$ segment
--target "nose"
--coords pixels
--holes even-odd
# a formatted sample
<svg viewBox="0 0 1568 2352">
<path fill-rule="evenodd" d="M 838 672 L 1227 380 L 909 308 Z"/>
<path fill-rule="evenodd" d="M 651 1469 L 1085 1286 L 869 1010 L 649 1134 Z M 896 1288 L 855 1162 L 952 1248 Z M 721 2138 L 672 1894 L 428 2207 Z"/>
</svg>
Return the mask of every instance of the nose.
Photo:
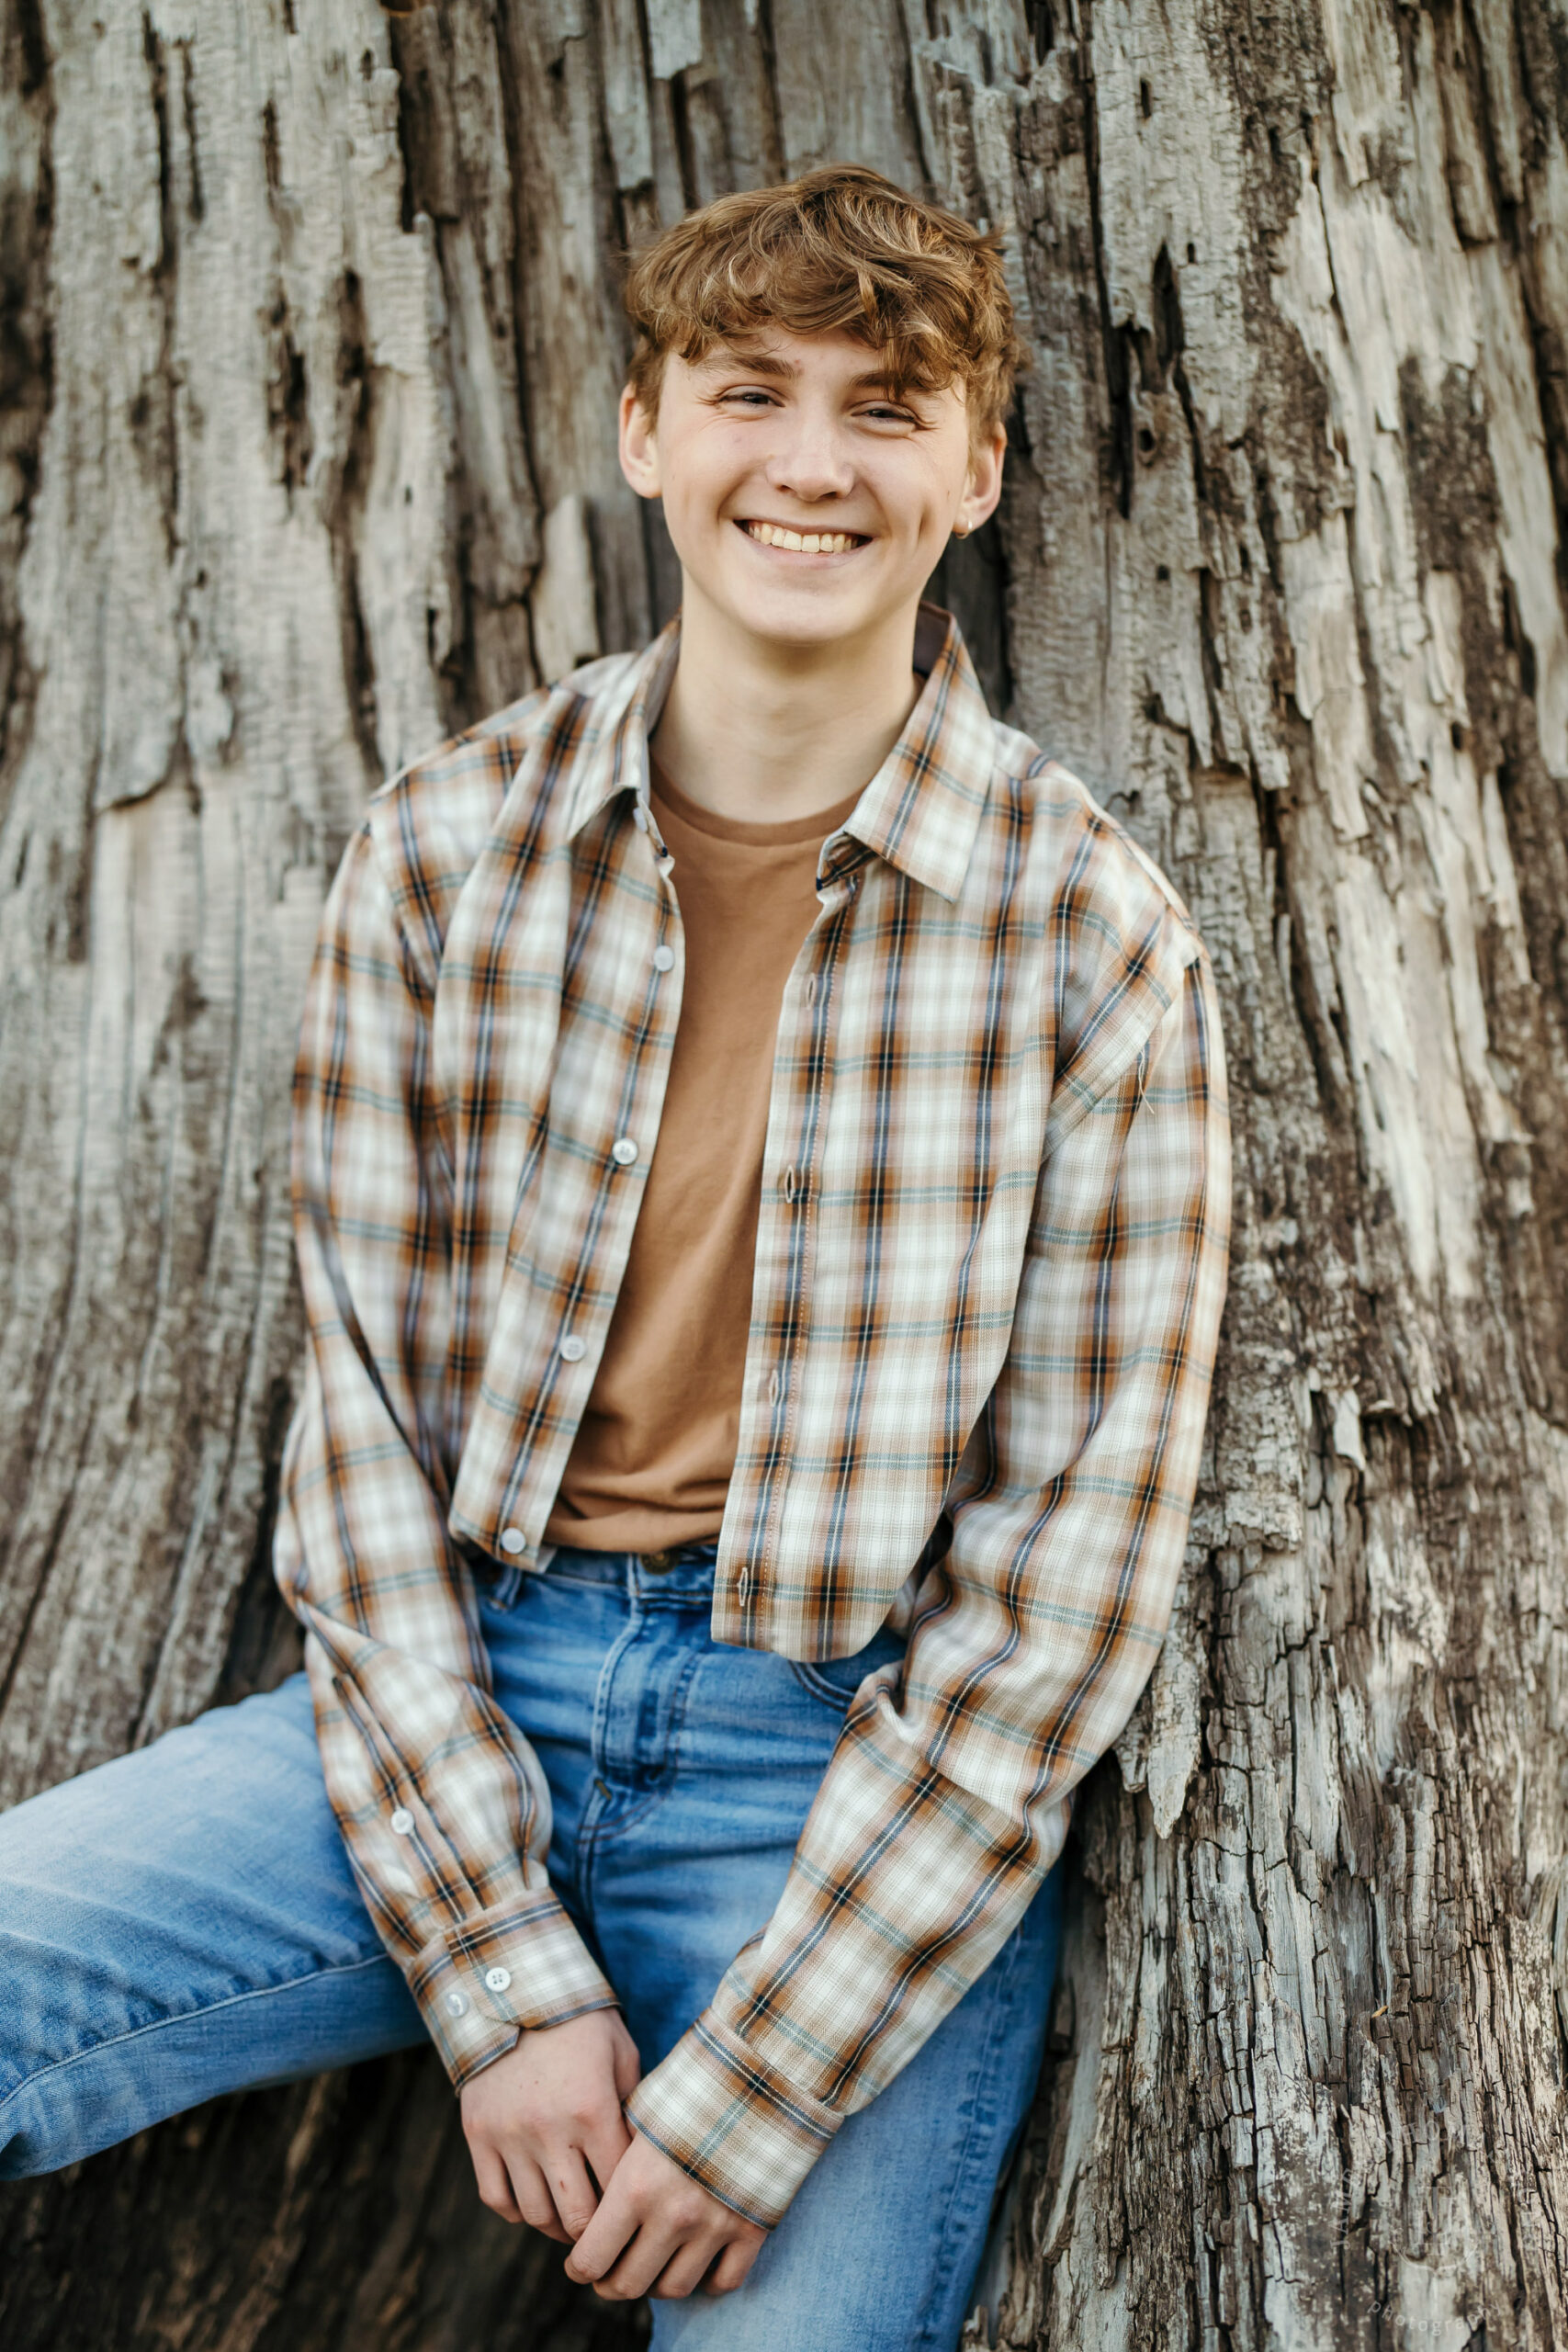
<svg viewBox="0 0 1568 2352">
<path fill-rule="evenodd" d="M 770 488 L 806 503 L 848 495 L 854 486 L 854 469 L 836 416 L 811 410 L 806 403 L 784 413 L 786 428 L 769 457 L 765 473 Z"/>
</svg>

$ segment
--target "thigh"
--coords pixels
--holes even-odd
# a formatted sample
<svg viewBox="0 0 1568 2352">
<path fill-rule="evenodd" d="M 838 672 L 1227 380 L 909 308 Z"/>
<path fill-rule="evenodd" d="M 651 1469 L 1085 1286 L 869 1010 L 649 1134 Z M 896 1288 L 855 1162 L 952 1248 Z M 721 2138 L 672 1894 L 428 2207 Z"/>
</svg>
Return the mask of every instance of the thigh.
<svg viewBox="0 0 1568 2352">
<path fill-rule="evenodd" d="M 424 2039 L 417 2010 L 362 1904 L 324 1789 L 306 1678 L 299 1674 L 273 1692 L 217 1710 L 141 1750 L 45 1792 L 0 1817 L 0 2177 L 49 2171 L 219 2093 L 321 2071 Z"/>
<path fill-rule="evenodd" d="M 626 1652 L 608 1682 L 597 1757 L 597 1784 L 578 1832 L 577 1883 L 607 1972 L 621 1998 L 645 2071 L 656 2066 L 705 2007 L 739 1950 L 765 1928 L 783 1891 L 799 1838 L 836 1745 L 850 1693 L 876 1648 L 841 1665 L 844 1688 L 777 1655 L 706 1644 L 661 1671 L 655 1637 L 646 1675 L 635 1670 L 644 1645 Z"/>
<path fill-rule="evenodd" d="M 654 2352 L 955 2352 L 984 2248 L 996 2190 L 1029 2110 L 1039 2073 L 1059 1930 L 1059 1873 L 1054 1872 L 996 1960 L 884 2095 L 844 2124 L 765 2245 L 746 2284 L 732 2296 L 654 2303 Z"/>
<path fill-rule="evenodd" d="M 527 1581 L 513 1608 L 481 1611 L 499 1702 L 534 1745 L 554 1800 L 550 1879 L 615 1984 L 646 2070 L 660 2060 L 702 2010 L 735 1954 L 772 1915 L 860 1673 L 897 1645 L 885 1641 L 829 1670 L 805 1669 L 769 1653 L 714 1644 L 707 1627 L 712 1596 L 686 1607 L 654 1599 L 634 1609 L 615 1589 L 556 1570 Z"/>
</svg>

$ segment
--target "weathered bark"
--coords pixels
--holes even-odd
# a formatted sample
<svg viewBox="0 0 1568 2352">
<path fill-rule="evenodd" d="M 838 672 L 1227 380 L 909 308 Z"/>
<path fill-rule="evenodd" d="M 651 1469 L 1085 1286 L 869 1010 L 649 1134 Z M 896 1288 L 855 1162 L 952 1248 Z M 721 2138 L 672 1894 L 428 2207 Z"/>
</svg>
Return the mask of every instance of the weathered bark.
<svg viewBox="0 0 1568 2352">
<path fill-rule="evenodd" d="M 1150 1695 L 1079 1808 L 1080 1882 L 996 2339 L 1013 2346 L 1546 2346 L 1568 2329 L 1568 2132 L 1555 1987 L 1568 1992 L 1568 12 L 1563 0 L 454 0 L 390 17 L 369 0 L 7 0 L 0 69 L 0 862 L 5 1126 L 0 1787 L 15 1799 L 285 1669 L 292 1653 L 265 1578 L 271 1490 L 299 1354 L 284 1199 L 287 1075 L 304 966 L 331 865 L 373 782 L 452 727 L 602 647 L 639 641 L 673 600 L 669 547 L 615 471 L 616 248 L 693 202 L 837 156 L 874 163 L 998 225 L 1032 350 L 1000 522 L 946 567 L 996 701 L 1079 769 L 1185 888 L 1216 956 L 1234 1069 L 1238 1184 L 1233 1295 L 1186 1588 Z M 209 2110 L 1 2204 L 0 2335 L 10 2347 L 557 2347 L 624 2340 L 628 2323 L 568 2298 L 547 2254 L 477 2213 L 442 2085 L 414 2060 Z"/>
</svg>

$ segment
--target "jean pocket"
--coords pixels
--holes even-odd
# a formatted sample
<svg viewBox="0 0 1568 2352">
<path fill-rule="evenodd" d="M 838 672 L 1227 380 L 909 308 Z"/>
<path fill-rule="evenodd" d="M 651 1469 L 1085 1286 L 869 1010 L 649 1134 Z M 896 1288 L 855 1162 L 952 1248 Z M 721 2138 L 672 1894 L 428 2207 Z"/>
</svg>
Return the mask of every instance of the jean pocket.
<svg viewBox="0 0 1568 2352">
<path fill-rule="evenodd" d="M 790 1660 L 792 1672 L 802 1690 L 840 1714 L 845 1713 L 862 1681 L 877 1668 L 902 1659 L 907 1643 L 902 1636 L 879 1633 L 860 1651 L 845 1658 L 814 1661 Z"/>
</svg>

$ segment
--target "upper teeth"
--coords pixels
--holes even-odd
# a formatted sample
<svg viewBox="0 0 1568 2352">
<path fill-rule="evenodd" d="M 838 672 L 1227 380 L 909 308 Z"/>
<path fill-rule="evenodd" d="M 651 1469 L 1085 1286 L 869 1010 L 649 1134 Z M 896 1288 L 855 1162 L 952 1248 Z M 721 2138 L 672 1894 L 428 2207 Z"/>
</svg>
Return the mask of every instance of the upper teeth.
<svg viewBox="0 0 1568 2352">
<path fill-rule="evenodd" d="M 763 522 L 748 522 L 745 526 L 749 534 L 764 544 L 808 553 L 845 553 L 855 544 L 856 535 L 842 533 L 798 533 Z"/>
</svg>

